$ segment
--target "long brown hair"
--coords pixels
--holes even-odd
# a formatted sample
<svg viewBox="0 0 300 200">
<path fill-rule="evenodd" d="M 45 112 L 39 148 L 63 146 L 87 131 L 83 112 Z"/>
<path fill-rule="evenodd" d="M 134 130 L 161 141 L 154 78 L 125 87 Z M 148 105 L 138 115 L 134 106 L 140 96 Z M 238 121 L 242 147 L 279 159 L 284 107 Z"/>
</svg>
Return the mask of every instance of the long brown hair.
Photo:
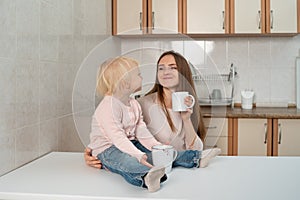
<svg viewBox="0 0 300 200">
<path fill-rule="evenodd" d="M 174 57 L 177 67 L 178 73 L 179 71 L 179 84 L 177 90 L 178 91 L 187 91 L 192 95 L 195 97 L 195 102 L 193 115 L 192 113 L 191 118 L 194 127 L 198 135 L 201 139 L 203 142 L 206 136 L 206 130 L 204 124 L 200 106 L 199 105 L 197 96 L 195 90 L 194 82 L 192 78 L 192 73 L 188 63 L 186 59 L 180 54 L 176 52 L 172 51 L 165 51 L 159 58 L 157 62 L 157 66 L 160 61 L 164 56 L 171 55 Z M 176 129 L 171 118 L 165 103 L 165 98 L 163 90 L 163 86 L 158 82 L 158 78 L 156 74 L 156 80 L 155 84 L 151 90 L 145 95 L 148 95 L 157 92 L 158 98 L 158 100 L 162 107 L 172 131 L 175 132 Z"/>
</svg>

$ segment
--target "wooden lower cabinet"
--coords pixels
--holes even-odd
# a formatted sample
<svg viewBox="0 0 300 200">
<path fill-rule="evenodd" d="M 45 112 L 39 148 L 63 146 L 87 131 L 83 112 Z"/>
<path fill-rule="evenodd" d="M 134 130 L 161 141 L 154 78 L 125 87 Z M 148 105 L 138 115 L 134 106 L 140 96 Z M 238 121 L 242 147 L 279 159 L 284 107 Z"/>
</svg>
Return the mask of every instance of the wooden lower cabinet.
<svg viewBox="0 0 300 200">
<path fill-rule="evenodd" d="M 233 151 L 232 155 L 247 156 L 300 156 L 300 119 L 261 119 L 239 118 L 233 118 L 233 140 L 232 147 Z"/>
<path fill-rule="evenodd" d="M 238 147 L 233 148 L 238 151 L 233 153 L 235 154 L 233 155 L 250 156 L 260 156 L 271 155 L 272 153 L 272 128 L 269 123 L 271 123 L 271 120 L 265 119 L 250 119 L 242 118 L 244 119 L 239 119 L 236 121 L 237 125 L 237 135 L 236 133 L 237 143 L 234 144 Z"/>
<path fill-rule="evenodd" d="M 230 155 L 232 151 L 231 148 L 232 145 L 229 144 L 232 144 L 227 141 L 232 139 L 229 129 L 230 128 L 229 123 L 230 120 L 227 118 L 204 118 L 204 122 L 207 129 L 207 135 L 204 142 L 204 149 L 216 147 L 221 148 L 221 155 Z"/>
<path fill-rule="evenodd" d="M 207 129 L 207 135 L 204 142 L 204 149 L 215 147 L 219 147 L 222 151 L 221 155 L 238 156 L 300 156 L 300 119 L 287 119 L 265 118 L 204 118 L 204 122 Z"/>
<path fill-rule="evenodd" d="M 273 119 L 273 155 L 276 156 L 300 156 L 300 120 L 298 119 Z"/>
</svg>

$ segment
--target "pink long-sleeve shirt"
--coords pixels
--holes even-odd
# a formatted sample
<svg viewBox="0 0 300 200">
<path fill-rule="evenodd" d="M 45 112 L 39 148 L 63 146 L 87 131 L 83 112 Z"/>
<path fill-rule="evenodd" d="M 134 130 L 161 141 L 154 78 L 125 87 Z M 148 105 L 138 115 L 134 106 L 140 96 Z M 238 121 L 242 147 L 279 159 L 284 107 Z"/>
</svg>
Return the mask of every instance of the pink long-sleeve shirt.
<svg viewBox="0 0 300 200">
<path fill-rule="evenodd" d="M 105 96 L 96 109 L 92 121 L 92 130 L 90 134 L 90 144 L 88 145 L 92 150 L 92 155 L 95 156 L 102 152 L 113 145 L 123 152 L 135 157 L 140 161 L 141 158 L 145 153 L 136 148 L 130 140 L 137 140 L 144 146 L 151 151 L 152 146 L 160 144 L 153 136 L 149 131 L 144 123 L 141 108 L 138 102 L 134 99 L 130 99 L 129 106 L 125 105 L 118 99 L 112 96 Z"/>
</svg>

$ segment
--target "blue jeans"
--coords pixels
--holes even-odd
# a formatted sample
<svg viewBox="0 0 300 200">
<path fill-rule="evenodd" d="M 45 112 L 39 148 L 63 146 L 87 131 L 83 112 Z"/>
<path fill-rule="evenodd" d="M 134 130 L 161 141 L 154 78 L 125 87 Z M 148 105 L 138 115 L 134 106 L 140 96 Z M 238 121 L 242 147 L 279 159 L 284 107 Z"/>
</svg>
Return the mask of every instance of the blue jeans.
<svg viewBox="0 0 300 200">
<path fill-rule="evenodd" d="M 101 153 L 98 154 L 97 157 L 102 163 L 102 167 L 112 172 L 120 175 L 129 183 L 133 185 L 141 187 L 145 187 L 143 177 L 149 172 L 150 168 L 140 163 L 136 158 L 131 156 L 128 154 L 121 151 L 113 145 Z M 192 150 L 188 150 L 184 151 L 179 151 L 177 156 L 171 167 L 175 167 L 180 166 L 187 168 L 198 167 L 201 154 L 201 152 Z M 131 141 L 136 147 L 147 155 L 148 159 L 147 161 L 152 164 L 152 158 L 151 151 L 146 148 L 136 140 Z"/>
<path fill-rule="evenodd" d="M 114 173 L 116 173 L 122 176 L 127 182 L 136 186 L 143 187 L 145 187 L 143 177 L 149 172 L 150 168 L 142 164 L 134 157 L 128 154 L 121 151 L 113 145 L 101 153 L 98 154 L 97 157 L 102 163 L 102 167 Z M 132 141 L 135 146 L 139 149 L 140 146 L 142 146 L 139 142 L 135 141 Z M 151 159 L 151 151 L 147 150 L 147 151 L 148 152 L 142 151 L 146 153 L 147 157 Z"/>
<path fill-rule="evenodd" d="M 191 168 L 195 167 L 199 168 L 200 158 L 201 160 L 201 153 L 203 152 L 196 150 L 185 150 L 183 151 L 178 151 L 178 154 L 176 158 L 172 164 L 172 168 L 177 167 Z"/>
</svg>

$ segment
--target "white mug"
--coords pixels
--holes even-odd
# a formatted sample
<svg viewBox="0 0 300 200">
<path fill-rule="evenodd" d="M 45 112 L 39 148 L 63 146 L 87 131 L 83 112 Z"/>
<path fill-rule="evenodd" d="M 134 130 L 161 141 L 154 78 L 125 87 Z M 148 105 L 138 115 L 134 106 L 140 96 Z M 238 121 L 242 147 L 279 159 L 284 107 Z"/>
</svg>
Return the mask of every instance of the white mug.
<svg viewBox="0 0 300 200">
<path fill-rule="evenodd" d="M 186 111 L 188 107 L 189 108 L 192 108 L 194 106 L 195 102 L 195 98 L 187 92 L 173 92 L 172 95 L 172 110 L 175 111 Z M 193 102 L 192 105 L 188 106 L 184 103 L 184 99 L 188 96 L 191 97 Z"/>
<path fill-rule="evenodd" d="M 165 173 L 170 173 L 172 168 L 172 164 L 174 160 L 175 160 L 177 156 L 177 152 L 172 145 L 156 145 L 152 147 L 152 157 L 153 165 L 156 166 L 164 166 L 165 168 Z"/>
</svg>

